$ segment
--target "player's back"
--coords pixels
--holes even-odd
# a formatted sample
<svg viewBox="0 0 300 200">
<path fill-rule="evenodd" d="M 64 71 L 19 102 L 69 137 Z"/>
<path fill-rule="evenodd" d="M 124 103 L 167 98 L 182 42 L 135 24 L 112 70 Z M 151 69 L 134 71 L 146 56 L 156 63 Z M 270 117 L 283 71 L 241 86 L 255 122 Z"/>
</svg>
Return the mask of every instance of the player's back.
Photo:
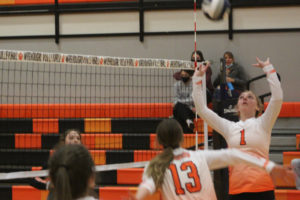
<svg viewBox="0 0 300 200">
<path fill-rule="evenodd" d="M 174 149 L 174 159 L 171 163 L 165 174 L 164 182 L 162 186 L 163 199 L 185 200 L 194 199 L 201 200 L 208 199 L 212 200 L 216 200 L 216 197 L 213 184 L 208 166 L 204 156 L 200 151 L 188 151 L 182 148 Z"/>
</svg>

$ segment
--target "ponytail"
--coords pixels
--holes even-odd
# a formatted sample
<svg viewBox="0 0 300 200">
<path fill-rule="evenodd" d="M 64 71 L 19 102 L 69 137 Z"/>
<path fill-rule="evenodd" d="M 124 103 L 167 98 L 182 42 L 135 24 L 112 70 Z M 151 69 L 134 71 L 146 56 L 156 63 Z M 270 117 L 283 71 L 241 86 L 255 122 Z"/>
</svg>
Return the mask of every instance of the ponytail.
<svg viewBox="0 0 300 200">
<path fill-rule="evenodd" d="M 151 160 L 146 172 L 148 176 L 153 178 L 155 184 L 157 189 L 161 187 L 163 183 L 165 173 L 170 164 L 174 158 L 173 151 L 173 149 L 178 148 L 179 148 L 181 143 L 183 140 L 183 133 L 181 125 L 174 119 L 166 119 L 159 123 L 159 124 L 156 130 L 157 135 L 157 139 L 158 141 L 164 148 L 163 152 L 158 155 L 153 159 Z"/>
<path fill-rule="evenodd" d="M 92 158 L 88 150 L 83 145 L 75 144 L 68 144 L 70 145 L 65 145 L 60 148 L 56 150 L 49 160 L 49 173 L 51 181 L 54 187 L 54 200 L 72 200 L 80 198 L 86 196 L 89 189 L 89 181 L 94 175 L 94 163 Z"/>
<path fill-rule="evenodd" d="M 155 158 L 151 160 L 146 172 L 146 174 L 150 177 L 152 177 L 156 186 L 156 189 L 161 187 L 161 186 L 163 183 L 165 173 L 170 164 L 174 157 L 173 153 L 173 149 L 170 147 L 166 148 L 165 148 L 163 152 L 155 157 Z"/>
<path fill-rule="evenodd" d="M 57 200 L 72 200 L 72 195 L 70 183 L 69 178 L 66 167 L 62 166 L 60 166 L 57 171 L 56 174 L 56 179 L 54 184 L 55 186 L 54 195 L 54 199 Z"/>
</svg>

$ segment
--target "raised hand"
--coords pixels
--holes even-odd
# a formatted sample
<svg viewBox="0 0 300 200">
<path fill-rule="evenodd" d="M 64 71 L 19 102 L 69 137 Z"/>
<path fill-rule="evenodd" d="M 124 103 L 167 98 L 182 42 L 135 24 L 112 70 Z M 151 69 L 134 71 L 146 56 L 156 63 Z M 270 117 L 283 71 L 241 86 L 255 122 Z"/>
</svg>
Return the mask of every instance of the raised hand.
<svg viewBox="0 0 300 200">
<path fill-rule="evenodd" d="M 204 62 L 201 62 L 195 69 L 194 76 L 197 77 L 198 75 L 198 77 L 200 76 L 201 77 L 205 74 L 207 70 L 210 65 L 209 61 L 208 63 L 207 61 L 206 65 L 204 65 Z"/>
<path fill-rule="evenodd" d="M 264 61 L 260 60 L 257 56 L 256 58 L 257 62 L 256 64 L 251 64 L 254 66 L 259 68 L 263 68 L 263 67 L 271 64 L 270 61 L 270 60 L 268 57 L 266 61 Z"/>
</svg>

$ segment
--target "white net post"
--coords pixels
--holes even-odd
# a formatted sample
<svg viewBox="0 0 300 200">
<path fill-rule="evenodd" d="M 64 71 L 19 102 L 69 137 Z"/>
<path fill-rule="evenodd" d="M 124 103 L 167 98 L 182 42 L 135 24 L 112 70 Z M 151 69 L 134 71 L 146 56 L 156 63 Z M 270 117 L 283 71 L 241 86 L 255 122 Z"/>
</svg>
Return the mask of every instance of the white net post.
<svg viewBox="0 0 300 200">
<path fill-rule="evenodd" d="M 208 126 L 205 120 L 203 124 L 204 128 L 204 149 L 208 149 Z M 204 101 L 205 104 L 207 104 L 207 99 L 206 95 L 207 97 L 206 88 L 206 74 L 204 74 L 203 79 L 202 86 Z"/>
</svg>

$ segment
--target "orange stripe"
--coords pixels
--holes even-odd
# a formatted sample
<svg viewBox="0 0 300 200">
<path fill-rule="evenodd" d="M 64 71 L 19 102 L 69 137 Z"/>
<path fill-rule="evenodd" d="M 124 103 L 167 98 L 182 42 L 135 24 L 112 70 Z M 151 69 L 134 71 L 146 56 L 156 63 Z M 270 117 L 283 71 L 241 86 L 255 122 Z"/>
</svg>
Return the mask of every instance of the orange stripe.
<svg viewBox="0 0 300 200">
<path fill-rule="evenodd" d="M 37 199 L 37 200 L 41 199 L 41 190 L 36 189 L 30 186 L 12 186 L 12 200 L 18 200 L 25 199 L 26 196 L 26 199 Z"/>
<path fill-rule="evenodd" d="M 270 71 L 269 70 L 268 74 L 271 74 L 276 72 L 276 70 L 274 69 Z"/>
<path fill-rule="evenodd" d="M 82 134 L 81 139 L 82 143 L 89 149 L 122 149 L 122 134 Z"/>
<path fill-rule="evenodd" d="M 90 118 L 86 119 L 84 119 L 84 125 L 86 134 L 87 133 L 94 132 L 98 132 L 107 133 L 111 132 L 111 119 L 109 118 Z"/>
<path fill-rule="evenodd" d="M 142 179 L 142 175 L 144 170 L 143 168 L 137 168 L 133 169 L 121 169 L 117 170 L 117 184 L 138 184 L 140 183 Z"/>
<path fill-rule="evenodd" d="M 296 137 L 296 149 L 299 150 L 300 150 L 300 134 L 297 134 Z"/>
<path fill-rule="evenodd" d="M 15 3 L 13 4 L 17 5 L 36 4 L 54 4 L 54 0 L 15 0 Z M 59 0 L 59 3 L 79 3 L 96 2 L 114 2 L 131 1 L 135 1 L 133 0 Z"/>
<path fill-rule="evenodd" d="M 194 146 L 195 146 L 196 142 L 196 134 L 186 134 L 188 135 L 184 135 L 184 139 L 182 147 L 184 148 L 188 148 Z M 202 134 L 198 134 L 198 144 L 203 143 L 204 141 L 204 135 Z"/>
<path fill-rule="evenodd" d="M 39 134 L 15 134 L 15 148 L 18 149 L 18 148 L 23 149 L 41 149 L 42 144 L 41 143 L 41 135 Z"/>
<path fill-rule="evenodd" d="M 202 84 L 202 80 L 199 81 L 195 84 L 200 85 Z"/>
<path fill-rule="evenodd" d="M 40 166 L 36 167 L 32 167 L 32 169 L 30 170 L 34 171 L 38 171 L 44 169 Z"/>
<path fill-rule="evenodd" d="M 296 158 L 300 158 L 300 152 L 283 152 L 283 164 L 286 165 L 290 165 L 292 160 Z"/>
<path fill-rule="evenodd" d="M 275 196 L 276 200 L 295 200 L 300 199 L 300 190 L 280 190 L 282 189 L 278 190 L 279 189 L 275 190 Z"/>
<path fill-rule="evenodd" d="M 195 120 L 195 127 L 198 132 L 203 133 L 204 131 L 204 121 L 202 119 L 198 118 L 196 122 Z M 208 135 L 211 136 L 212 134 L 213 129 L 209 126 L 208 127 Z"/>
<path fill-rule="evenodd" d="M 279 114 L 279 117 L 300 117 L 300 102 L 284 102 L 282 105 L 281 110 Z M 264 104 L 265 110 L 266 108 L 268 104 L 269 103 L 266 103 Z"/>
<path fill-rule="evenodd" d="M 99 190 L 99 199 L 116 200 L 130 199 L 129 196 L 131 194 L 135 194 L 137 190 L 137 187 L 100 187 Z M 152 195 L 149 196 L 144 199 L 147 200 L 162 200 L 160 191 L 156 192 Z"/>
<path fill-rule="evenodd" d="M 10 5 L 15 4 L 15 0 L 1 0 L 0 3 L 0 5 Z"/>
<path fill-rule="evenodd" d="M 105 165 L 106 163 L 106 151 L 104 150 L 91 150 L 89 151 L 94 161 L 95 165 Z"/>
<path fill-rule="evenodd" d="M 150 149 L 154 149 L 152 150 L 158 149 L 162 149 L 162 146 L 158 144 L 157 138 L 156 134 L 150 134 L 149 138 L 150 136 Z"/>
<path fill-rule="evenodd" d="M 58 119 L 33 119 L 33 132 L 36 133 L 58 133 L 59 131 L 59 126 Z"/>
<path fill-rule="evenodd" d="M 135 150 L 134 153 L 134 162 L 147 161 L 151 160 L 153 158 L 162 151 L 155 151 L 149 150 L 151 151 L 145 150 Z"/>
<path fill-rule="evenodd" d="M 122 103 L 118 104 L 0 104 L 0 118 L 125 118 L 123 117 L 132 118 L 147 118 L 151 117 L 156 118 L 156 117 L 161 118 L 168 117 L 172 115 L 173 105 L 172 103 Z"/>
</svg>

